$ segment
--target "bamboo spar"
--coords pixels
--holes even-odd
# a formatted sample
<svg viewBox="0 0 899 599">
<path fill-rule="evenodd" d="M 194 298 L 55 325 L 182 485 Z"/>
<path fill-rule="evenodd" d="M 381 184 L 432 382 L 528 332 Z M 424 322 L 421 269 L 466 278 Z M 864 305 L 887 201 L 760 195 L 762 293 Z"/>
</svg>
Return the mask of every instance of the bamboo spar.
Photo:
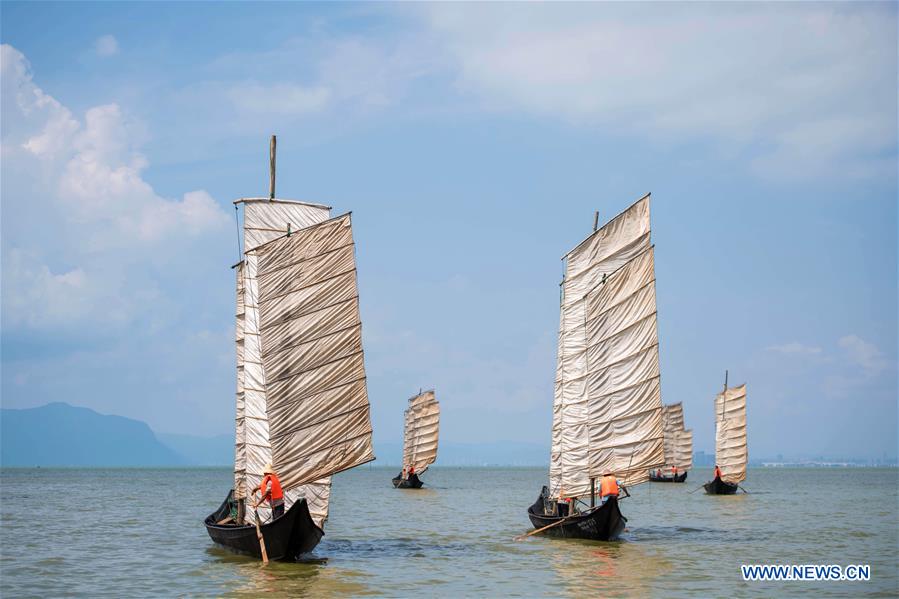
<svg viewBox="0 0 899 599">
<path fill-rule="evenodd" d="M 276 135 L 272 135 L 270 143 L 270 190 L 269 199 L 274 201 L 275 195 L 276 167 Z"/>
</svg>

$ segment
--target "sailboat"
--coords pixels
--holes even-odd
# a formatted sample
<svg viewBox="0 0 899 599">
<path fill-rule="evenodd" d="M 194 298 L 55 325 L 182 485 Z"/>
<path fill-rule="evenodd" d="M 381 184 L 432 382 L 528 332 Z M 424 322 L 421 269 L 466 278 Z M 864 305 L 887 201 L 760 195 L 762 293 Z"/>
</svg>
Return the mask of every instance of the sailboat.
<svg viewBox="0 0 899 599">
<path fill-rule="evenodd" d="M 671 482 L 680 483 L 685 482 L 688 470 L 692 468 L 692 448 L 693 444 L 692 431 L 685 429 L 682 403 L 664 405 L 662 412 L 663 430 L 664 434 L 663 445 L 665 464 L 663 468 L 650 471 L 650 482 Z"/>
<path fill-rule="evenodd" d="M 404 413 L 403 470 L 392 481 L 395 488 L 412 489 L 420 489 L 423 484 L 419 477 L 436 460 L 438 443 L 440 409 L 434 390 L 428 390 L 417 394 L 408 400 L 408 406 Z"/>
<path fill-rule="evenodd" d="M 748 455 L 746 424 L 746 384 L 735 387 L 728 387 L 726 372 L 724 388 L 715 398 L 716 430 L 716 464 L 721 473 L 703 486 L 707 494 L 718 495 L 733 495 L 739 487 L 739 483 L 745 480 Z"/>
<path fill-rule="evenodd" d="M 244 209 L 242 261 L 235 265 L 237 297 L 236 324 L 237 372 L 234 485 L 221 506 L 205 519 L 206 530 L 216 544 L 263 559 L 290 560 L 313 549 L 321 539 L 328 514 L 332 475 L 373 460 L 372 431 L 363 354 L 351 213 L 331 218 L 329 206 L 275 198 L 275 140 L 272 136 L 270 194 L 268 198 L 243 198 L 233 202 Z M 285 513 L 274 520 L 267 505 L 254 506 L 253 490 L 258 488 L 267 464 L 273 464 L 284 491 Z"/>
<path fill-rule="evenodd" d="M 626 522 L 615 496 L 596 506 L 596 479 L 612 472 L 623 485 L 631 486 L 648 481 L 648 470 L 664 464 L 654 264 L 654 249 L 650 241 L 650 198 L 649 193 L 597 230 L 598 214 L 594 218 L 594 232 L 562 258 L 567 262 L 561 288 L 560 322 L 553 408 L 550 480 L 527 512 L 536 531 L 546 535 L 612 541 L 622 533 Z M 578 507 L 589 497 L 589 506 Z"/>
</svg>

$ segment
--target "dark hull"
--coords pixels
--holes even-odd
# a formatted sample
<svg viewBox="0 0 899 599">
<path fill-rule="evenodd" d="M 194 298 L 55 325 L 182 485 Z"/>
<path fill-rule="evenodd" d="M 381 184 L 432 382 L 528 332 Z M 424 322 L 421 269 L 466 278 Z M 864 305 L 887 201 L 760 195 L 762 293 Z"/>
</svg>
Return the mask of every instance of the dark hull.
<svg viewBox="0 0 899 599">
<path fill-rule="evenodd" d="M 408 489 L 419 489 L 423 486 L 423 482 L 419 479 L 417 474 L 413 474 L 408 478 L 403 481 L 401 474 L 391 480 L 395 488 Z"/>
<path fill-rule="evenodd" d="M 262 524 L 261 528 L 268 558 L 272 560 L 293 561 L 300 555 L 311 551 L 319 542 L 324 533 L 313 521 L 309 512 L 306 500 L 302 499 L 292 505 L 286 513 L 274 521 Z M 255 524 L 238 526 L 215 524 L 229 515 L 233 491 L 228 494 L 222 505 L 205 519 L 205 524 L 208 534 L 215 543 L 234 551 L 261 559 L 261 551 Z M 247 517 L 253 517 L 251 511 Z"/>
<path fill-rule="evenodd" d="M 719 478 L 715 478 L 714 480 L 707 483 L 704 486 L 706 493 L 712 495 L 730 495 L 735 494 L 738 488 L 737 484 L 730 483 L 723 481 Z"/>
<path fill-rule="evenodd" d="M 686 481 L 688 472 L 683 473 L 673 477 L 664 477 L 666 476 L 657 477 L 652 472 L 650 475 L 650 482 L 673 483 L 682 483 Z"/>
<path fill-rule="evenodd" d="M 617 498 L 609 498 L 606 503 L 583 514 L 567 518 L 544 514 L 544 502 L 547 492 L 546 487 L 533 505 L 528 508 L 528 516 L 535 529 L 545 527 L 565 519 L 565 523 L 554 526 L 540 533 L 547 536 L 562 538 L 574 538 L 601 541 L 615 541 L 624 530 L 627 520 L 620 512 Z"/>
</svg>

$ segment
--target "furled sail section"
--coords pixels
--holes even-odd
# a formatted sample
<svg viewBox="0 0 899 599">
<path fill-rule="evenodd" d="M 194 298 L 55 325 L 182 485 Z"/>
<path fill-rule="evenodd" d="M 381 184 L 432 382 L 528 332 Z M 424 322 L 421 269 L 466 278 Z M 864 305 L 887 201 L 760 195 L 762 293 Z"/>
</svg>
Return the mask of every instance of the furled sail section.
<svg viewBox="0 0 899 599">
<path fill-rule="evenodd" d="M 659 409 L 657 343 L 655 329 L 654 277 L 650 258 L 647 275 L 646 253 L 650 245 L 650 199 L 648 194 L 595 232 L 567 255 L 562 291 L 560 327 L 554 401 L 553 436 L 550 474 L 552 495 L 559 497 L 583 496 L 591 493 L 590 478 L 596 476 L 595 470 L 610 467 L 623 478 L 638 467 L 655 461 L 652 447 L 657 445 L 661 456 L 661 433 L 655 440 L 655 428 L 661 429 Z M 603 290 L 616 280 L 616 289 L 626 287 L 629 292 Z M 642 275 L 651 279 L 638 287 L 632 283 Z M 648 338 L 655 341 L 646 347 L 634 348 Z M 641 405 L 645 411 L 636 413 L 631 408 Z M 624 272 L 631 262 L 640 263 Z M 624 464 L 617 458 L 625 455 Z"/>
<path fill-rule="evenodd" d="M 746 384 L 736 387 L 729 387 L 717 395 L 715 402 L 716 424 L 716 462 L 721 471 L 721 477 L 723 481 L 731 483 L 738 483 L 745 480 L 748 457 L 746 426 Z"/>
<path fill-rule="evenodd" d="M 608 472 L 614 473 L 626 484 L 634 485 L 648 480 L 648 469 L 664 463 L 654 266 L 654 249 L 649 247 L 628 261 L 587 294 L 588 371 L 588 396 L 590 451 L 590 475 L 596 479 Z"/>
<path fill-rule="evenodd" d="M 242 469 L 235 465 L 235 497 L 239 499 L 249 497 L 262 481 L 264 467 L 272 460 L 265 388 L 266 377 L 262 362 L 259 319 L 257 268 L 258 257 L 256 247 L 291 232 L 328 220 L 331 210 L 325 206 L 284 200 L 238 199 L 244 206 L 244 260 L 238 266 L 238 288 L 243 290 L 242 299 L 238 306 L 238 380 L 237 443 L 236 456 L 243 456 Z M 328 514 L 330 479 L 324 478 L 303 487 L 284 491 L 287 510 L 300 497 L 306 497 L 313 520 L 321 527 Z M 266 520 L 271 516 L 268 506 L 264 504 L 259 507 L 261 519 Z"/>
<path fill-rule="evenodd" d="M 234 497 L 239 499 L 247 497 L 246 480 L 246 451 L 244 377 L 244 350 L 245 292 L 243 262 L 236 266 L 236 287 L 237 291 L 236 304 L 236 356 L 237 360 L 235 452 L 234 475 Z"/>
<path fill-rule="evenodd" d="M 257 247 L 261 349 L 261 361 L 264 367 L 270 443 L 274 466 L 285 489 L 292 489 L 373 460 L 370 413 L 363 356 L 354 247 L 351 218 L 348 214 L 303 229 Z"/>
<path fill-rule="evenodd" d="M 403 468 L 414 467 L 415 474 L 421 474 L 436 460 L 438 444 L 440 408 L 434 390 L 429 390 L 410 398 L 405 413 L 403 462 Z"/>
</svg>

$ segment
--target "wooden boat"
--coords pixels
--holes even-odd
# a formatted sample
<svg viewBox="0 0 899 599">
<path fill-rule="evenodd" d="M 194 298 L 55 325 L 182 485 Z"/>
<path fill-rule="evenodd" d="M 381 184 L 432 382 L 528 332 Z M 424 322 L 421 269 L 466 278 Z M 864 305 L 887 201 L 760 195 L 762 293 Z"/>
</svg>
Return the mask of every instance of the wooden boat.
<svg viewBox="0 0 899 599">
<path fill-rule="evenodd" d="M 662 409 L 663 433 L 663 450 L 666 464 L 661 470 L 661 475 L 658 474 L 658 470 L 650 470 L 649 475 L 650 482 L 677 483 L 685 482 L 687 471 L 692 468 L 692 450 L 693 442 L 692 431 L 685 429 L 682 403 L 678 403 L 664 405 Z M 680 474 L 674 475 L 675 467 Z"/>
<path fill-rule="evenodd" d="M 401 473 L 392 479 L 392 482 L 395 488 L 406 489 L 419 489 L 423 486 L 423 482 L 419 478 L 417 474 L 413 474 L 404 479 Z"/>
<path fill-rule="evenodd" d="M 747 397 L 745 384 L 735 387 L 728 387 L 728 375 L 726 371 L 724 388 L 715 398 L 716 428 L 716 463 L 721 474 L 704 485 L 706 493 L 712 495 L 730 495 L 735 493 L 741 481 L 745 480 L 748 457 L 746 418 L 746 401 Z"/>
<path fill-rule="evenodd" d="M 272 137 L 270 197 L 241 199 L 234 204 L 244 207 L 242 260 L 235 266 L 237 294 L 236 326 L 237 374 L 234 487 L 222 505 L 205 519 L 206 530 L 215 543 L 257 557 L 264 556 L 256 532 L 253 490 L 258 488 L 267 464 L 273 464 L 284 492 L 285 513 L 274 520 L 268 505 L 258 506 L 265 553 L 271 559 L 294 559 L 300 553 L 312 550 L 321 539 L 328 514 L 332 475 L 373 460 L 370 413 L 363 354 L 351 214 L 331 218 L 329 206 L 274 198 L 275 141 Z"/>
<path fill-rule="evenodd" d="M 544 486 L 540 496 L 528 509 L 528 516 L 535 529 L 550 527 L 542 533 L 548 536 L 563 538 L 574 538 L 603 541 L 615 541 L 624 530 L 628 519 L 621 514 L 617 498 L 611 496 L 603 505 L 595 506 L 584 512 L 570 517 L 566 512 L 559 515 L 547 515 L 546 502 L 553 501 L 549 496 L 549 490 Z M 565 520 L 564 524 L 555 524 L 561 520 Z"/>
<path fill-rule="evenodd" d="M 739 486 L 738 484 L 725 482 L 720 477 L 716 477 L 713 481 L 708 482 L 704 484 L 704 488 L 707 494 L 714 495 L 728 495 L 735 494 Z"/>
<path fill-rule="evenodd" d="M 313 522 L 305 498 L 294 503 L 286 513 L 274 521 L 262 524 L 260 530 L 263 536 L 268 560 L 290 560 L 298 556 L 311 551 L 319 542 L 325 532 Z M 238 508 L 231 491 L 218 510 L 206 518 L 205 523 L 208 532 L 214 543 L 240 553 L 262 559 L 260 543 L 258 539 L 255 523 L 238 526 L 216 524 L 223 520 L 229 520 L 230 514 Z"/>
<path fill-rule="evenodd" d="M 440 408 L 434 389 L 420 392 L 408 400 L 408 406 L 404 412 L 403 468 L 400 474 L 392 480 L 394 487 L 401 489 L 419 489 L 424 485 L 419 477 L 436 461 L 438 445 Z M 415 474 L 405 475 L 411 470 Z"/>
<path fill-rule="evenodd" d="M 674 476 L 675 475 L 667 476 L 665 474 L 659 475 L 654 472 L 650 472 L 649 479 L 651 482 L 668 483 L 682 483 L 686 481 L 688 472 L 684 472 L 678 475 Z"/>
<path fill-rule="evenodd" d="M 628 487 L 649 481 L 649 470 L 664 465 L 662 415 L 653 247 L 650 242 L 650 198 L 648 194 L 600 228 L 595 214 L 593 233 L 562 258 L 566 263 L 562 285 L 558 353 L 553 406 L 552 442 L 549 487 L 544 487 L 537 502 L 527 508 L 528 517 L 536 529 L 561 521 L 539 534 L 606 541 L 616 539 L 624 528 L 625 519 L 615 498 L 600 507 L 595 506 L 597 480 L 607 473 L 613 473 L 621 484 Z M 564 514 L 569 499 L 588 499 L 591 507 L 578 514 Z"/>
</svg>

